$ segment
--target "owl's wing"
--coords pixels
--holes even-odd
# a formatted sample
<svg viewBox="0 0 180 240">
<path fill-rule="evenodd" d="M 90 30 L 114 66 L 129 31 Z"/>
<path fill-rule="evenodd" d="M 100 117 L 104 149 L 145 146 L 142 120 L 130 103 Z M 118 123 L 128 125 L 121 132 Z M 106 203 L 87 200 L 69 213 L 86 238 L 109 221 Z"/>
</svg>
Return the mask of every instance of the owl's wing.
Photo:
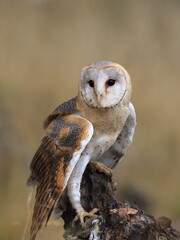
<svg viewBox="0 0 180 240">
<path fill-rule="evenodd" d="M 97 160 L 102 163 L 106 166 L 112 169 L 113 168 L 116 166 L 119 161 L 120 161 L 127 151 L 131 144 L 132 143 L 135 130 L 136 122 L 136 115 L 134 107 L 132 103 L 130 103 L 129 106 L 129 114 L 121 132 L 117 139 L 110 149 L 103 154 L 102 153 L 101 157 Z"/>
<path fill-rule="evenodd" d="M 76 97 L 72 99 L 59 105 L 46 119 L 44 122 L 44 125 L 43 126 L 45 130 L 51 122 L 58 116 L 62 116 L 71 114 L 76 112 Z"/>
<path fill-rule="evenodd" d="M 92 136 L 93 132 L 93 128 L 91 123 L 87 120 L 75 114 L 69 114 L 71 115 L 60 116 L 56 117 L 48 126 L 46 130 L 46 134 L 42 141 L 40 146 L 35 154 L 30 166 L 31 171 L 31 175 L 28 180 L 28 185 L 36 184 L 37 185 L 35 202 L 34 211 L 32 219 L 32 224 L 30 232 L 30 239 L 33 240 L 35 239 L 37 233 L 41 227 L 44 222 L 48 223 L 47 222 L 56 203 L 61 195 L 74 168 L 82 152 L 87 144 L 90 140 Z"/>
</svg>

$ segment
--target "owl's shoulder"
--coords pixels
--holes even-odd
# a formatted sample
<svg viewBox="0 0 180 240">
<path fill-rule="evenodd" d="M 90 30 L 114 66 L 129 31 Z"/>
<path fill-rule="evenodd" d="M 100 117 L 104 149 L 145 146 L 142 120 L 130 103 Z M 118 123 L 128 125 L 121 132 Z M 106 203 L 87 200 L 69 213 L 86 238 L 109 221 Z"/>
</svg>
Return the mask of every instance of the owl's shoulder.
<svg viewBox="0 0 180 240">
<path fill-rule="evenodd" d="M 65 102 L 61 104 L 56 108 L 55 109 L 45 120 L 43 125 L 44 129 L 46 129 L 52 121 L 58 117 L 60 117 L 74 113 L 77 111 L 76 105 L 76 101 L 77 97 L 71 99 L 70 100 Z"/>
</svg>

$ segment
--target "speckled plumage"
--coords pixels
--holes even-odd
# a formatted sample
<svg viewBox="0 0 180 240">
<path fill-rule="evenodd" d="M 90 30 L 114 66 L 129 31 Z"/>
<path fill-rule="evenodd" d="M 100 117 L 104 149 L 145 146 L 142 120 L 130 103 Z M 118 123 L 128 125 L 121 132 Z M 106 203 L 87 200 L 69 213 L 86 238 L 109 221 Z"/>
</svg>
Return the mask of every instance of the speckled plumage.
<svg viewBox="0 0 180 240">
<path fill-rule="evenodd" d="M 30 239 L 34 240 L 43 223 L 47 223 L 50 216 L 65 188 L 66 188 L 72 205 L 76 210 L 79 217 L 82 223 L 84 217 L 94 213 L 95 211 L 88 213 L 82 208 L 80 200 L 80 186 L 83 173 L 89 161 L 100 162 L 96 167 L 106 170 L 101 163 L 112 169 L 126 152 L 132 141 L 136 122 L 135 112 L 133 106 L 130 102 L 131 92 L 131 81 L 129 75 L 123 67 L 115 63 L 105 61 L 101 61 L 89 65 L 82 70 L 79 88 L 78 96 L 60 105 L 49 115 L 44 124 L 45 132 L 45 136 L 31 163 L 31 174 L 28 180 L 28 185 L 36 184 L 37 186 L 34 210 L 30 235 Z"/>
</svg>

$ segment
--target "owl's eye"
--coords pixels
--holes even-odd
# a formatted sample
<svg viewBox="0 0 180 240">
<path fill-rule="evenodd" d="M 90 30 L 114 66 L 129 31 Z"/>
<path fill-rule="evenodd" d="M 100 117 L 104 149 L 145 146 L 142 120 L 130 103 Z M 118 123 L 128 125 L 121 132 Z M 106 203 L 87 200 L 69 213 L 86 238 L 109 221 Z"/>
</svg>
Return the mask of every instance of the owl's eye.
<svg viewBox="0 0 180 240">
<path fill-rule="evenodd" d="M 110 79 L 105 83 L 109 86 L 113 86 L 115 84 L 116 80 L 112 79 Z"/>
<path fill-rule="evenodd" d="M 89 80 L 88 82 L 90 87 L 94 88 L 94 81 L 93 80 Z"/>
</svg>

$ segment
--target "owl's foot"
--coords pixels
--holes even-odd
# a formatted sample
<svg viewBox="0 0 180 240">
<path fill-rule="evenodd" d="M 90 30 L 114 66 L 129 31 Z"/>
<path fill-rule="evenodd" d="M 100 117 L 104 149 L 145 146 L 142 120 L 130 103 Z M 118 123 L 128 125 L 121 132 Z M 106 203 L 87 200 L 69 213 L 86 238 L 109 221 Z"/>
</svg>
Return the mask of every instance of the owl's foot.
<svg viewBox="0 0 180 240">
<path fill-rule="evenodd" d="M 96 217 L 98 216 L 94 213 L 97 213 L 99 210 L 96 208 L 95 207 L 92 211 L 88 212 L 86 212 L 86 211 L 82 209 L 78 214 L 73 221 L 74 222 L 78 221 L 79 220 L 80 221 L 82 226 L 84 226 L 85 220 L 84 222 L 85 217 Z"/>
<path fill-rule="evenodd" d="M 91 161 L 89 164 L 92 169 L 96 171 L 98 171 L 105 174 L 106 175 L 111 177 L 112 176 L 112 172 L 110 168 L 106 167 L 105 165 L 100 162 L 95 162 Z"/>
</svg>

